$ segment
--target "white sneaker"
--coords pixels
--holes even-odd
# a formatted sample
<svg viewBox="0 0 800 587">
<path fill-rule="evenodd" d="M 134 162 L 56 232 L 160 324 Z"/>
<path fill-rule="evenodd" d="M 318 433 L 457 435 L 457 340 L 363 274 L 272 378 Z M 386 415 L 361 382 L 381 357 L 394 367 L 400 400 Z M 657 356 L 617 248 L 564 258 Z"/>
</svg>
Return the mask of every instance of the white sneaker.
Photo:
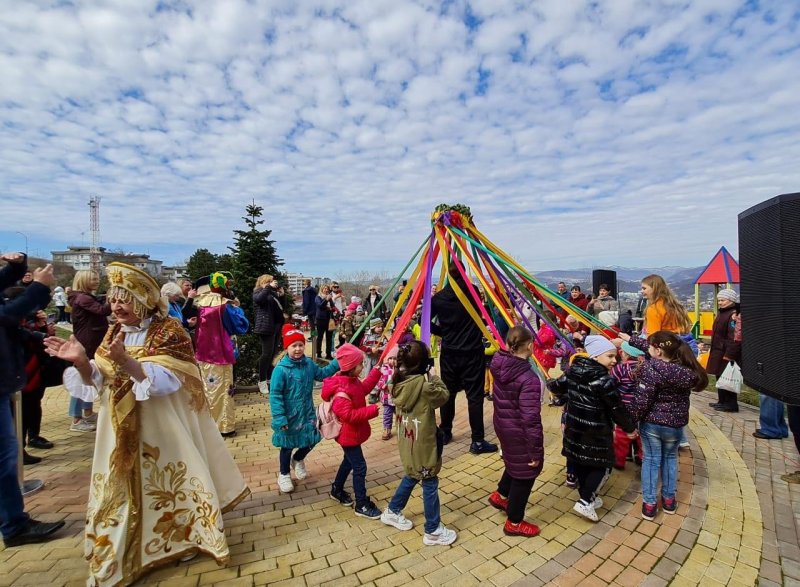
<svg viewBox="0 0 800 587">
<path fill-rule="evenodd" d="M 457 533 L 454 531 L 445 527 L 441 522 L 436 531 L 432 533 L 424 533 L 423 540 L 423 545 L 450 545 L 457 539 Z"/>
<path fill-rule="evenodd" d="M 80 421 L 72 423 L 69 430 L 77 432 L 92 432 L 96 430 L 96 425 L 90 422 L 84 420 L 80 420 Z"/>
<path fill-rule="evenodd" d="M 383 512 L 380 519 L 382 523 L 392 526 L 402 531 L 406 531 L 412 529 L 413 523 L 409 520 L 402 513 L 394 513 L 387 507 Z"/>
<path fill-rule="evenodd" d="M 296 480 L 303 480 L 307 478 L 307 471 L 305 467 L 304 461 L 296 461 L 293 459 L 291 459 L 290 464 L 291 468 L 294 469 Z"/>
<path fill-rule="evenodd" d="M 679 443 L 679 448 L 690 448 L 690 444 L 688 441 L 684 441 Z"/>
<path fill-rule="evenodd" d="M 269 388 L 268 381 L 264 380 L 266 381 L 259 381 L 258 384 L 259 392 L 263 395 L 268 395 L 269 393 Z"/>
<path fill-rule="evenodd" d="M 599 509 L 599 508 L 603 507 L 603 503 L 604 503 L 601 497 L 597 496 L 593 500 L 592 504 L 595 510 Z"/>
<path fill-rule="evenodd" d="M 87 422 L 91 424 L 95 424 L 97 423 L 98 415 L 95 411 L 90 416 L 86 417 L 83 417 L 83 421 Z"/>
<path fill-rule="evenodd" d="M 294 485 L 290 475 L 286 475 L 278 474 L 278 484 L 279 488 L 282 493 L 291 493 L 294 489 Z"/>
<path fill-rule="evenodd" d="M 575 503 L 573 510 L 577 513 L 594 522 L 600 521 L 598 517 L 593 504 L 586 504 L 581 501 Z"/>
</svg>

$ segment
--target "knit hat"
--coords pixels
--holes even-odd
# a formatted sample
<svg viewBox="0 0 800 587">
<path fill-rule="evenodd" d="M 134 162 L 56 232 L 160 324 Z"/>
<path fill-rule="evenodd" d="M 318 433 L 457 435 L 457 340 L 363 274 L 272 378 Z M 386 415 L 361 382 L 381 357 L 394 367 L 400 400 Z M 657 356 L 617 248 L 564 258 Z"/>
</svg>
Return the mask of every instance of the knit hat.
<svg viewBox="0 0 800 587">
<path fill-rule="evenodd" d="M 356 306 L 361 303 L 361 298 L 357 296 L 352 296 L 351 299 L 351 303 L 356 305 Z"/>
<path fill-rule="evenodd" d="M 345 343 L 338 348 L 336 352 L 336 358 L 339 364 L 340 370 L 344 372 L 349 371 L 354 368 L 359 364 L 363 362 L 364 357 L 364 353 L 355 346 L 349 343 Z"/>
<path fill-rule="evenodd" d="M 721 299 L 728 300 L 734 303 L 739 303 L 739 297 L 736 291 L 732 289 L 726 289 L 728 288 L 720 290 L 717 294 L 717 299 Z"/>
<path fill-rule="evenodd" d="M 292 344 L 296 342 L 301 342 L 305 344 L 306 340 L 305 334 L 300 330 L 296 329 L 290 324 L 285 324 L 282 330 L 283 338 L 283 348 L 286 349 Z M 289 327 L 287 330 L 287 326 Z"/>
<path fill-rule="evenodd" d="M 379 318 L 372 318 L 369 323 L 369 325 L 370 329 L 374 328 L 378 326 L 383 326 L 383 321 Z"/>
<path fill-rule="evenodd" d="M 634 358 L 642 357 L 646 354 L 641 350 L 631 345 L 629 342 L 626 341 L 621 344 L 621 350 L 630 356 Z"/>
<path fill-rule="evenodd" d="M 363 313 L 365 312 L 364 308 L 360 305 L 358 305 L 356 309 L 356 313 Z"/>
<path fill-rule="evenodd" d="M 585 337 L 584 347 L 590 358 L 594 358 L 610 350 L 616 350 L 616 348 L 609 340 L 602 336 L 594 335 Z"/>
</svg>

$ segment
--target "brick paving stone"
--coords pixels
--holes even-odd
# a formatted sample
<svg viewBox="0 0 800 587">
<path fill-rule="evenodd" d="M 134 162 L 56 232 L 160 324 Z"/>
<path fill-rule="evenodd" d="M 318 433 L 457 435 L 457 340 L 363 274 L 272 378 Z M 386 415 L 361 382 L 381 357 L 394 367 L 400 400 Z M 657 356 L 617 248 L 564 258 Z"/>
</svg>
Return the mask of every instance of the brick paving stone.
<svg viewBox="0 0 800 587">
<path fill-rule="evenodd" d="M 451 547 L 423 547 L 419 528 L 424 519 L 420 494 L 413 496 L 405 512 L 417 527 L 406 533 L 361 518 L 327 498 L 328 486 L 342 456 L 337 444 L 326 441 L 317 446 L 307 461 L 310 475 L 291 495 L 276 491 L 277 451 L 263 440 L 269 421 L 266 399 L 256 394 L 236 395 L 239 435 L 227 443 L 254 492 L 250 498 L 224 517 L 232 560 L 224 569 L 205 558 L 156 570 L 139 581 L 143 585 L 321 585 L 494 585 L 607 585 L 662 585 L 669 581 L 732 585 L 794 581 L 800 573 L 798 522 L 800 518 L 800 488 L 779 481 L 788 466 L 772 447 L 794 455 L 792 441 L 758 442 L 750 435 L 757 422 L 757 411 L 744 407 L 739 414 L 725 415 L 703 409 L 703 394 L 694 396 L 689 430 L 692 450 L 681 451 L 677 514 L 647 522 L 640 519 L 640 485 L 635 468 L 613 474 L 606 487 L 600 523 L 593 524 L 570 511 L 577 494 L 563 485 L 564 473 L 558 410 L 542 410 L 546 439 L 545 466 L 533 492 L 526 518 L 540 525 L 543 534 L 531 540 L 502 535 L 503 514 L 487 506 L 485 499 L 495 487 L 503 466 L 497 455 L 469 456 L 465 399 L 458 397 L 455 441 L 447 447 L 440 482 L 443 521 L 459 532 L 459 540 Z M 72 435 L 65 430 L 66 395 L 60 387 L 46 392 L 43 434 L 57 443 L 41 463 L 25 471 L 48 482 L 45 490 L 28 499 L 28 509 L 45 521 L 66 517 L 69 523 L 58 539 L 48 544 L 0 551 L 0 587 L 33 584 L 53 586 L 84 584 L 87 570 L 82 555 L 82 525 L 94 435 Z M 403 473 L 393 442 L 374 442 L 380 423 L 373 419 L 373 438 L 363 446 L 368 465 L 367 490 L 380 508 L 385 506 Z M 486 407 L 487 432 L 491 430 L 491 404 Z"/>
</svg>

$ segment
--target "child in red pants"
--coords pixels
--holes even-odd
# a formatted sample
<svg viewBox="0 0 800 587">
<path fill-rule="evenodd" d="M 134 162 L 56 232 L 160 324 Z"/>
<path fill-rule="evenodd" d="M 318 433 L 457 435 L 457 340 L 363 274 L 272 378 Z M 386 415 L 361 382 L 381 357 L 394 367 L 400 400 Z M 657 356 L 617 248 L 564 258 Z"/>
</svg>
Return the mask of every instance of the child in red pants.
<svg viewBox="0 0 800 587">
<path fill-rule="evenodd" d="M 621 348 L 621 361 L 611 369 L 611 376 L 618 381 L 618 389 L 624 404 L 630 408 L 636 388 L 636 378 L 639 365 L 645 360 L 645 353 L 624 341 Z M 615 462 L 614 467 L 619 470 L 624 470 L 627 459 L 631 452 L 631 444 L 635 446 L 635 458 L 637 464 L 641 464 L 643 455 L 641 440 L 638 436 L 632 440 L 619 426 L 615 426 L 614 439 Z"/>
</svg>

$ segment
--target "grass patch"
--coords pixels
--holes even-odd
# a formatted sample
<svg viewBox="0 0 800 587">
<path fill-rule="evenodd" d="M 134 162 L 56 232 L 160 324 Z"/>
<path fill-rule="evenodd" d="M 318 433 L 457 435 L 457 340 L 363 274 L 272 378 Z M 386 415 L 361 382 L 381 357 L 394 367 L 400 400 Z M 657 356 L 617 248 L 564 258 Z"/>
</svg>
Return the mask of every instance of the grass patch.
<svg viewBox="0 0 800 587">
<path fill-rule="evenodd" d="M 55 330 L 55 335 L 60 338 L 69 339 L 72 333 L 72 331 L 56 325 Z"/>
</svg>

